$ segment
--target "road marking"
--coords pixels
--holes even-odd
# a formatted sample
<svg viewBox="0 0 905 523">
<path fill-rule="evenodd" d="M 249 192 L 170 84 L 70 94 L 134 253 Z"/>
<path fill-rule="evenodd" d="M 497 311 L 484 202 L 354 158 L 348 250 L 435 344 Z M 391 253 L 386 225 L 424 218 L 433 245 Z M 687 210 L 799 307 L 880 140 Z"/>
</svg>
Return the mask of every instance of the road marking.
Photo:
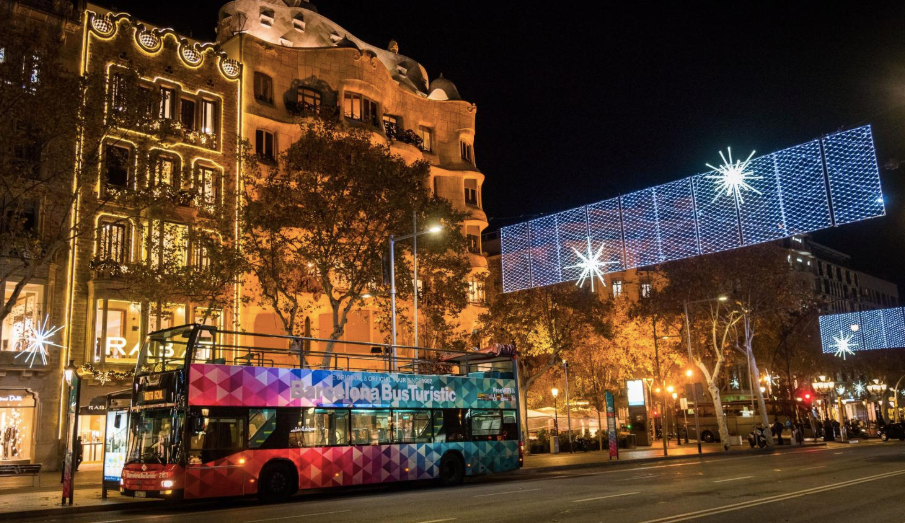
<svg viewBox="0 0 905 523">
<path fill-rule="evenodd" d="M 541 490 L 539 487 L 534 489 L 528 489 L 511 491 L 494 493 L 484 494 L 472 496 L 476 498 L 493 496 L 509 494 L 514 494 Z"/>
<path fill-rule="evenodd" d="M 666 474 L 650 474 L 648 475 L 636 476 L 628 478 L 625 480 L 642 479 L 657 477 L 665 475 Z"/>
<path fill-rule="evenodd" d="M 717 507 L 645 521 L 641 523 L 675 523 L 744 509 L 757 506 L 783 501 L 814 494 L 879 480 L 905 474 L 905 470 L 897 471 L 874 475 L 838 483 L 826 485 L 769 497 Z"/>
<path fill-rule="evenodd" d="M 631 492 L 627 493 L 617 494 L 611 495 L 598 497 L 576 500 L 572 501 L 575 503 L 593 501 L 613 498 L 626 496 L 640 494 L 640 492 Z"/>
<path fill-rule="evenodd" d="M 812 470 L 816 469 L 825 468 L 828 466 L 826 465 L 823 465 L 819 466 L 808 467 L 801 469 L 802 470 Z"/>
<path fill-rule="evenodd" d="M 335 511 L 315 513 L 303 514 L 282 517 L 263 519 L 255 520 L 251 520 L 244 523 L 257 523 L 271 521 L 283 520 L 325 515 L 351 512 L 351 510 L 343 510 L 339 511 Z"/>
<path fill-rule="evenodd" d="M 156 516 L 146 516 L 137 518 L 133 518 L 110 520 L 106 520 L 98 523 L 117 523 L 129 521 L 145 520 L 150 519 L 156 519 L 168 517 L 173 517 L 170 515 L 160 515 Z"/>
<path fill-rule="evenodd" d="M 835 452 L 832 454 L 837 455 L 841 455 L 846 453 L 844 452 Z"/>
<path fill-rule="evenodd" d="M 727 479 L 712 481 L 715 483 L 720 483 L 734 481 L 742 480 L 752 478 L 755 476 L 745 476 L 743 477 L 742 477 Z"/>
<path fill-rule="evenodd" d="M 417 523 L 438 523 L 443 522 L 456 520 L 456 518 L 444 518 L 446 519 L 441 519 L 431 520 L 419 522 Z"/>
</svg>

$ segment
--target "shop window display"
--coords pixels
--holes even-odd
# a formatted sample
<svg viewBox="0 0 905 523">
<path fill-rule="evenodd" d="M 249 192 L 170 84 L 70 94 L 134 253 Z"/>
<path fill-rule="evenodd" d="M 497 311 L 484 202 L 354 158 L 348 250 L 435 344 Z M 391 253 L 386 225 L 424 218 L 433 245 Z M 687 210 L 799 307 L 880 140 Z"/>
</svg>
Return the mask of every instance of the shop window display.
<svg viewBox="0 0 905 523">
<path fill-rule="evenodd" d="M 99 299 L 96 304 L 95 333 L 95 342 L 94 361 L 99 362 L 124 363 L 135 364 L 141 341 L 141 317 L 142 309 L 140 304 L 126 301 L 107 299 Z"/>
<path fill-rule="evenodd" d="M 24 350 L 27 346 L 26 338 L 31 331 L 40 321 L 42 294 L 40 286 L 28 285 L 21 293 L 10 313 L 0 324 L 0 350 L 18 352 Z M 12 291 L 13 284 L 9 284 L 3 299 L 8 299 Z"/>
<path fill-rule="evenodd" d="M 34 397 L 21 390 L 0 390 L 0 463 L 7 461 L 19 462 L 30 460 L 30 444 L 32 440 L 35 405 Z"/>
</svg>

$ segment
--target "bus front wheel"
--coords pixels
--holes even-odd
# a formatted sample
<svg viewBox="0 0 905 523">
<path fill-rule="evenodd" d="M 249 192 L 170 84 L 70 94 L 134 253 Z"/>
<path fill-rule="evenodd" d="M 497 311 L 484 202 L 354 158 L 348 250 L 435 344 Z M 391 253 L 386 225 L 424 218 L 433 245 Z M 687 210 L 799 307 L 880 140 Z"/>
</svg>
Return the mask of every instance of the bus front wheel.
<svg viewBox="0 0 905 523">
<path fill-rule="evenodd" d="M 462 483 L 465 475 L 464 464 L 461 458 L 457 454 L 448 453 L 442 457 L 440 465 L 440 481 L 443 486 L 455 486 Z"/>
<path fill-rule="evenodd" d="M 708 443 L 712 443 L 715 439 L 713 433 L 709 431 L 706 431 L 702 433 L 702 438 L 704 442 Z"/>
<path fill-rule="evenodd" d="M 259 477 L 258 492 L 258 496 L 261 501 L 267 503 L 281 502 L 286 500 L 292 496 L 297 490 L 298 482 L 297 476 L 294 469 L 287 464 L 283 463 L 275 463 L 266 466 L 262 471 Z"/>
</svg>

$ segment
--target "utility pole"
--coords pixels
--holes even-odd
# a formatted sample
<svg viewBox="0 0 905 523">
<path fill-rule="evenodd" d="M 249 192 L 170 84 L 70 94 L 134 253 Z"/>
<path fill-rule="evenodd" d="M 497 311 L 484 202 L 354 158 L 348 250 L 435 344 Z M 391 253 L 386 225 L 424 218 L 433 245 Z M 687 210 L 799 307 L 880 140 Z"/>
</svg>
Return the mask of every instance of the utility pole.
<svg viewBox="0 0 905 523">
<path fill-rule="evenodd" d="M 655 368 L 657 377 L 657 381 L 660 385 L 657 390 L 665 391 L 665 383 L 663 383 L 660 368 L 658 344 L 658 337 L 656 329 L 656 315 L 652 315 L 653 332 L 655 352 Z M 668 456 L 668 442 L 667 438 L 668 434 L 668 414 L 667 409 L 663 408 L 666 404 L 662 402 L 660 410 L 663 417 L 661 424 L 662 429 L 661 434 L 663 445 L 664 457 Z M 661 393 L 658 393 L 658 397 L 662 398 Z"/>
</svg>

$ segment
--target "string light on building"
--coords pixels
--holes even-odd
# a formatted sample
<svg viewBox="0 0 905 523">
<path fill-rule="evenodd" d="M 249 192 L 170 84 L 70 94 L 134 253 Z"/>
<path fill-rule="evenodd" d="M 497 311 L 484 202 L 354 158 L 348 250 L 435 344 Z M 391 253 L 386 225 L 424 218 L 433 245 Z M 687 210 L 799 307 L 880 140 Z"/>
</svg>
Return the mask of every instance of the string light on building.
<svg viewBox="0 0 905 523">
<path fill-rule="evenodd" d="M 64 346 L 51 341 L 51 338 L 64 328 L 63 326 L 54 326 L 48 327 L 49 316 L 45 316 L 43 323 L 41 323 L 31 328 L 26 339 L 27 344 L 26 349 L 15 356 L 17 360 L 21 355 L 25 355 L 24 361 L 28 363 L 30 369 L 33 365 L 39 356 L 43 365 L 47 365 L 48 348 L 53 347 L 64 348 Z"/>
<path fill-rule="evenodd" d="M 715 202 L 724 190 L 727 196 L 734 196 L 739 204 L 744 203 L 742 195 L 742 190 L 751 191 L 759 195 L 763 194 L 748 183 L 750 181 L 761 180 L 763 176 L 754 175 L 752 171 L 747 170 L 755 151 L 751 152 L 746 160 L 742 161 L 737 159 L 733 160 L 731 152 L 731 148 L 727 148 L 728 161 L 726 156 L 720 151 L 720 155 L 723 161 L 723 165 L 716 167 L 710 164 L 705 164 L 719 174 L 709 175 L 705 178 L 715 180 L 718 185 L 720 190 L 713 201 Z"/>
<path fill-rule="evenodd" d="M 606 286 L 603 276 L 603 272 L 607 265 L 615 264 L 616 262 L 602 261 L 600 259 L 603 254 L 604 244 L 602 241 L 596 252 L 593 251 L 590 238 L 587 238 L 587 251 L 586 256 L 573 247 L 573 250 L 576 255 L 580 258 L 581 262 L 575 265 L 564 267 L 567 269 L 578 268 L 582 269 L 579 279 L 576 285 L 581 287 L 586 279 L 590 279 L 591 285 L 591 290 L 594 291 L 594 281 L 595 277 L 600 281 L 601 285 Z"/>
<path fill-rule="evenodd" d="M 847 355 L 854 355 L 853 349 L 859 345 L 852 341 L 854 334 L 845 334 L 842 330 L 838 336 L 833 336 L 834 343 L 829 346 L 835 350 L 834 354 L 836 357 L 840 357 L 845 361 Z"/>
</svg>

